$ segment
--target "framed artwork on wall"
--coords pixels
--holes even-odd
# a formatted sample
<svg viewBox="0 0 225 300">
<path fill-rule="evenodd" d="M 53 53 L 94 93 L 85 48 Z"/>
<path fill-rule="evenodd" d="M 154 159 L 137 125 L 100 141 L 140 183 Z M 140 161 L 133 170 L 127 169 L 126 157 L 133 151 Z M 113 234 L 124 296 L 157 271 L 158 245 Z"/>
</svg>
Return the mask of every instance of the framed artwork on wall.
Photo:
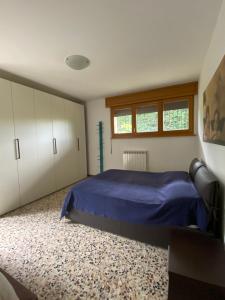
<svg viewBox="0 0 225 300">
<path fill-rule="evenodd" d="M 210 82 L 205 91 L 203 95 L 203 140 L 206 142 L 218 144 L 225 146 L 225 55 Z"/>
</svg>

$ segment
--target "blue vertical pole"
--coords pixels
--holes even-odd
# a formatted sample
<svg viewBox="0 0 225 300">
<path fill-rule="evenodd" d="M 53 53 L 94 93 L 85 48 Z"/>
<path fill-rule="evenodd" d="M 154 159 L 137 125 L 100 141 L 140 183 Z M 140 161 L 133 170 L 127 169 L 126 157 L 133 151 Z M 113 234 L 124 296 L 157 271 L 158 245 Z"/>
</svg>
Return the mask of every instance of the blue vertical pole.
<svg viewBox="0 0 225 300">
<path fill-rule="evenodd" d="M 99 155 L 100 165 L 100 173 L 104 171 L 104 163 L 103 159 L 104 161 L 103 154 L 103 123 L 101 120 L 99 123 L 99 153 L 100 157 Z"/>
</svg>

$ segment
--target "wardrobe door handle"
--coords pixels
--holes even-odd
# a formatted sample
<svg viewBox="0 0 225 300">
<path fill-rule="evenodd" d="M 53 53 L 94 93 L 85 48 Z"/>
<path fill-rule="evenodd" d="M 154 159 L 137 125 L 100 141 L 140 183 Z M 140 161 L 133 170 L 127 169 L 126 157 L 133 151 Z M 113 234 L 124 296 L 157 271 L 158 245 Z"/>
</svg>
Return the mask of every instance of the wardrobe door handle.
<svg viewBox="0 0 225 300">
<path fill-rule="evenodd" d="M 77 139 L 77 148 L 79 152 L 80 150 L 80 142 L 78 137 Z"/>
<path fill-rule="evenodd" d="M 20 153 L 20 147 L 19 140 L 17 137 L 14 141 L 15 147 L 15 156 L 16 160 L 20 159 L 21 158 Z"/>
<path fill-rule="evenodd" d="M 18 138 L 18 158 L 20 159 L 21 158 L 20 149 L 20 142 Z"/>
<path fill-rule="evenodd" d="M 55 154 L 54 145 L 54 137 L 52 140 L 53 150 L 53 154 Z"/>
<path fill-rule="evenodd" d="M 57 149 L 56 138 L 53 138 L 53 154 L 57 154 Z"/>
<path fill-rule="evenodd" d="M 14 143 L 15 155 L 15 159 L 18 160 L 18 150 L 17 143 L 17 139 L 14 139 Z"/>
<path fill-rule="evenodd" d="M 52 139 L 53 147 L 53 154 L 55 154 L 55 138 Z"/>
<path fill-rule="evenodd" d="M 55 154 L 57 154 L 57 141 L 55 137 Z"/>
</svg>

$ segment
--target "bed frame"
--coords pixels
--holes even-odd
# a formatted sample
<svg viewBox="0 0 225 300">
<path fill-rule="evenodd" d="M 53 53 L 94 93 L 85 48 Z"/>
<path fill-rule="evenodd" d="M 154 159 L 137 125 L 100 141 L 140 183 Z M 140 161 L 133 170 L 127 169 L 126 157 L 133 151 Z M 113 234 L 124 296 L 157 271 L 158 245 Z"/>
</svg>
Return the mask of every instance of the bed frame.
<svg viewBox="0 0 225 300">
<path fill-rule="evenodd" d="M 108 232 L 115 234 L 138 241 L 164 248 L 167 248 L 170 240 L 170 235 L 174 227 L 153 226 L 149 226 L 141 224 L 134 224 L 126 222 L 121 221 L 117 221 L 109 218 L 94 215 L 82 212 L 72 209 L 69 214 L 68 218 L 74 223 L 78 223 Z"/>
<path fill-rule="evenodd" d="M 170 243 L 170 236 L 173 230 L 174 229 L 194 231 L 199 230 L 195 228 L 185 227 L 178 227 L 154 225 L 134 224 L 122 221 L 117 221 L 112 219 L 83 212 L 72 209 L 67 217 L 73 222 L 82 224 L 105 231 L 109 232 L 132 239 L 150 244 L 156 246 L 167 248 Z M 203 199 L 207 208 L 209 217 L 209 225 L 205 234 L 213 238 L 223 241 L 223 200 L 218 182 L 214 175 L 203 164 L 194 172 L 199 175 L 193 180 L 195 185 Z M 210 182 L 216 183 L 216 187 L 214 186 L 213 193 L 208 191 Z M 206 182 L 207 186 L 203 184 Z M 210 193 L 210 200 L 208 196 Z"/>
<path fill-rule="evenodd" d="M 118 221 L 108 218 L 94 215 L 82 212 L 72 209 L 69 214 L 68 218 L 69 218 L 71 222 L 81 224 L 104 231 L 119 235 L 128 238 L 163 248 L 167 249 L 170 242 L 171 233 L 175 229 L 182 231 L 196 231 L 197 229 L 189 227 L 184 228 L 182 227 L 174 227 L 154 225 L 135 224 L 129 223 L 122 221 Z M 217 237 L 210 229 L 207 233 L 203 233 L 213 238 L 219 238 L 222 242 L 222 236 L 218 233 Z"/>
</svg>

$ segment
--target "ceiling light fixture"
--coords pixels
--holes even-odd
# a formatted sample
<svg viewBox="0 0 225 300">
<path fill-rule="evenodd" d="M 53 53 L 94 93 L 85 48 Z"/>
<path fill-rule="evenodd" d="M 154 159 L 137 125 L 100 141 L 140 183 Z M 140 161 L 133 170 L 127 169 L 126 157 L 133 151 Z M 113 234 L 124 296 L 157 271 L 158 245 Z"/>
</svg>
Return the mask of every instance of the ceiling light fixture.
<svg viewBox="0 0 225 300">
<path fill-rule="evenodd" d="M 71 68 L 77 70 L 81 70 L 88 67 L 90 65 L 90 61 L 87 57 L 80 55 L 72 55 L 67 57 L 66 56 L 65 63 Z"/>
</svg>

